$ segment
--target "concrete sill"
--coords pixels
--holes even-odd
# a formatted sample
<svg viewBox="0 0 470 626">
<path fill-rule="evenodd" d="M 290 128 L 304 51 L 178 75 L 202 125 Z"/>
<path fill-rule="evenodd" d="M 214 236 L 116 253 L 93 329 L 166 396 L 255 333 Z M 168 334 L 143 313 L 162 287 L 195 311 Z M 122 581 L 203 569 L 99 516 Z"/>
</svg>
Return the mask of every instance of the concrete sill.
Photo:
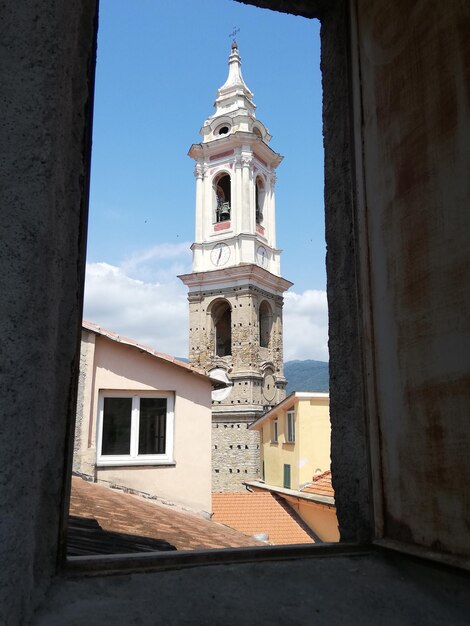
<svg viewBox="0 0 470 626">
<path fill-rule="evenodd" d="M 370 554 L 373 549 L 369 546 L 360 546 L 356 544 L 323 543 L 311 545 L 266 546 L 201 550 L 193 551 L 132 553 L 127 555 L 96 555 L 68 557 L 64 567 L 63 574 L 67 576 L 90 576 L 106 574 L 116 574 L 178 569 L 208 565 L 245 563 L 267 561 L 275 561 L 346 556 L 352 556 Z"/>
</svg>

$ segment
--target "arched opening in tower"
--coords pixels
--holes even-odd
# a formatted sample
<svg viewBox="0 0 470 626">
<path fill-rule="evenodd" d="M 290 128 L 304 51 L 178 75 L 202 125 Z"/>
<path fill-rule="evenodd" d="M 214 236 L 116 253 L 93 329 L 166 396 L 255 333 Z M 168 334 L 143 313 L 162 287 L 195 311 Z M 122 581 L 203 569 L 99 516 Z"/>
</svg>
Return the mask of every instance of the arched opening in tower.
<svg viewBox="0 0 470 626">
<path fill-rule="evenodd" d="M 215 336 L 215 355 L 221 357 L 230 356 L 232 352 L 231 335 L 231 310 L 230 305 L 226 302 L 220 302 L 213 310 L 212 316 Z"/>
<path fill-rule="evenodd" d="M 215 181 L 216 205 L 216 222 L 221 222 L 230 220 L 231 208 L 231 180 L 229 174 L 223 174 Z"/>
<path fill-rule="evenodd" d="M 259 339 L 260 347 L 267 348 L 269 347 L 269 344 L 272 326 L 272 312 L 269 304 L 264 300 L 259 307 Z"/>
<path fill-rule="evenodd" d="M 259 175 L 256 180 L 255 192 L 256 220 L 257 224 L 261 225 L 263 221 L 263 216 L 265 197 L 265 187 L 263 179 Z"/>
</svg>

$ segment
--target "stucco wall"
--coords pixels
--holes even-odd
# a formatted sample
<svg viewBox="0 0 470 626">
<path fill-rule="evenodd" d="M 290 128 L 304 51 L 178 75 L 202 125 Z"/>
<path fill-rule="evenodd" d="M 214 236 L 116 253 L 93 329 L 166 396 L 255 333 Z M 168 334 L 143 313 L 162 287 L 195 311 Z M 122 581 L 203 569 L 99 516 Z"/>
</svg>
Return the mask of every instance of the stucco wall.
<svg viewBox="0 0 470 626">
<path fill-rule="evenodd" d="M 197 511 L 211 512 L 211 382 L 194 375 L 177 366 L 160 361 L 136 348 L 118 343 L 96 334 L 94 351 L 88 349 L 89 341 L 82 342 L 87 360 L 87 379 L 94 378 L 93 385 L 88 385 L 84 394 L 84 408 L 90 407 L 89 412 L 76 423 L 84 422 L 82 429 L 89 433 L 88 446 L 83 437 L 80 455 L 84 460 L 74 463 L 85 471 L 90 465 L 97 480 L 129 488 L 186 506 Z M 98 402 L 101 390 L 146 391 L 158 390 L 175 392 L 174 421 L 174 466 L 157 465 L 106 467 L 93 467 L 96 458 Z"/>
<path fill-rule="evenodd" d="M 6 1 L 1 4 L 2 61 L 0 67 L 2 113 L 0 121 L 0 202 L 2 218 L 0 222 L 0 282 L 1 304 L 0 327 L 0 369 L 2 378 L 0 456 L 0 563 L 0 624 L 28 623 L 33 608 L 56 571 L 61 517 L 67 491 L 64 456 L 73 420 L 76 390 L 86 230 L 90 116 L 93 90 L 95 1 L 89 0 L 73 3 L 62 0 L 26 0 L 22 2 Z"/>
<path fill-rule="evenodd" d="M 265 482 L 270 485 L 283 487 L 283 478 L 284 464 L 289 464 L 291 468 L 291 489 L 298 489 L 300 485 L 310 481 L 318 468 L 322 472 L 330 469 L 330 436 L 329 397 L 310 399 L 296 399 L 291 406 L 277 410 L 274 415 L 262 424 L 262 450 L 261 465 L 264 460 L 265 476 Z M 286 412 L 295 408 L 295 443 L 287 443 L 286 418 Z M 276 416 L 278 420 L 278 443 L 272 442 L 273 422 Z"/>
<path fill-rule="evenodd" d="M 329 398 L 316 398 L 314 399 L 299 399 L 297 404 L 298 424 L 296 435 L 298 444 L 299 485 L 310 481 L 318 469 L 321 473 L 330 469 L 330 449 L 331 429 L 329 411 Z"/>
<path fill-rule="evenodd" d="M 293 507 L 322 542 L 337 542 L 340 538 L 335 507 L 332 507 L 308 501 L 298 499 L 294 501 L 294 498 L 286 498 L 290 505 Z"/>
</svg>

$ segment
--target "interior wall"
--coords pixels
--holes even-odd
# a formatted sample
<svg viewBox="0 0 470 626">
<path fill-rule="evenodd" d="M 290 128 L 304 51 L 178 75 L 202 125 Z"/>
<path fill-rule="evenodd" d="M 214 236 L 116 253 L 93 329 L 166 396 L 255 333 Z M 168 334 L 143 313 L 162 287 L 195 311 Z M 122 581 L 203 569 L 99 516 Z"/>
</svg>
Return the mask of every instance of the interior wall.
<svg viewBox="0 0 470 626">
<path fill-rule="evenodd" d="M 367 240 L 360 243 L 370 251 L 370 301 L 374 321 L 373 352 L 376 374 L 378 441 L 381 470 L 373 472 L 383 494 L 384 536 L 444 551 L 470 555 L 469 529 L 470 499 L 464 496 L 470 483 L 469 426 L 470 392 L 470 282 L 469 209 L 470 187 L 470 4 L 463 2 L 357 0 L 357 33 L 362 115 L 362 136 L 365 218 L 368 230 Z"/>
<path fill-rule="evenodd" d="M 0 624 L 26 624 L 34 603 L 40 598 L 56 571 L 60 519 L 65 488 L 64 453 L 75 402 L 84 261 L 92 88 L 94 65 L 94 32 L 95 4 L 93 0 L 71 3 L 66 0 L 27 0 L 1 2 L 2 62 L 0 68 L 2 111 L 0 122 L 0 169 L 1 219 L 0 276 L 1 310 L 0 321 L 2 382 L 0 440 L 0 537 Z"/>
</svg>

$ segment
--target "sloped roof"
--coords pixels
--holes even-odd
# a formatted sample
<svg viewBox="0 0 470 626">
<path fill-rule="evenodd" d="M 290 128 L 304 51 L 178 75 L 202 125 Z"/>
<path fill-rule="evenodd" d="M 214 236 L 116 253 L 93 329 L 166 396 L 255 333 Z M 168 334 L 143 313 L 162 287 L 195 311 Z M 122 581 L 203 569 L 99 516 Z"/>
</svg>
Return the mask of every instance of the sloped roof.
<svg viewBox="0 0 470 626">
<path fill-rule="evenodd" d="M 194 514 L 176 511 L 169 507 L 141 497 L 129 494 L 73 476 L 70 509 L 70 515 L 96 520 L 103 530 L 156 539 L 168 542 L 178 550 L 237 547 L 262 545 L 262 543 L 235 530 L 205 519 Z"/>
<path fill-rule="evenodd" d="M 314 476 L 311 483 L 309 483 L 303 487 L 300 491 L 304 493 L 308 493 L 316 495 L 326 496 L 334 498 L 334 490 L 332 484 L 331 475 L 331 471 L 327 470 L 321 474 Z"/>
<path fill-rule="evenodd" d="M 263 533 L 268 535 L 268 543 L 276 545 L 310 543 L 314 543 L 314 538 L 309 528 L 288 504 L 275 494 L 268 492 L 249 492 L 245 493 L 213 493 L 213 520 L 234 528 L 248 535 L 252 536 Z"/>
<path fill-rule="evenodd" d="M 108 329 L 102 327 L 92 322 L 82 320 L 82 328 L 103 336 L 115 342 L 136 348 L 161 361 L 167 362 L 184 369 L 191 373 L 209 380 L 214 388 L 220 388 L 228 386 L 225 382 L 218 380 L 207 375 L 203 371 L 175 358 L 173 356 L 157 351 L 153 348 L 140 343 L 130 338 L 118 334 Z"/>
</svg>

